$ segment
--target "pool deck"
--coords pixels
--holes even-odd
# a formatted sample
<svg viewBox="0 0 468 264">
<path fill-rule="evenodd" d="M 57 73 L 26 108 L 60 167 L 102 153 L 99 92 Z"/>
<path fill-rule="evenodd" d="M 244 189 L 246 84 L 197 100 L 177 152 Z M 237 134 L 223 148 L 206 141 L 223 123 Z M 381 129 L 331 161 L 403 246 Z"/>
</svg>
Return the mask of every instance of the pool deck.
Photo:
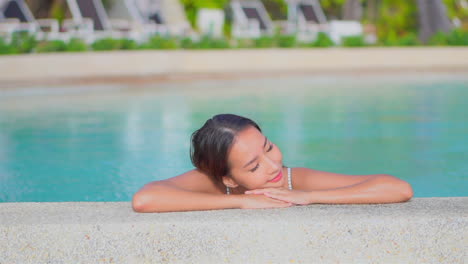
<svg viewBox="0 0 468 264">
<path fill-rule="evenodd" d="M 468 197 L 448 198 L 413 198 L 410 202 L 397 204 L 365 205 L 319 205 L 299 206 L 283 209 L 202 211 L 194 212 L 141 214 L 133 212 L 128 202 L 101 203 L 0 203 L 0 263 L 468 263 Z"/>
<path fill-rule="evenodd" d="M 223 78 L 254 77 L 269 75 L 343 73 L 357 75 L 379 72 L 406 72 L 410 71 L 427 72 L 457 72 L 468 73 L 468 47 L 414 47 L 410 48 L 351 48 L 275 49 L 202 50 L 148 51 L 121 51 L 16 55 L 0 56 L 0 89 L 4 89 L 41 84 L 50 85 L 61 85 L 71 83 L 147 83 L 183 80 Z"/>
</svg>

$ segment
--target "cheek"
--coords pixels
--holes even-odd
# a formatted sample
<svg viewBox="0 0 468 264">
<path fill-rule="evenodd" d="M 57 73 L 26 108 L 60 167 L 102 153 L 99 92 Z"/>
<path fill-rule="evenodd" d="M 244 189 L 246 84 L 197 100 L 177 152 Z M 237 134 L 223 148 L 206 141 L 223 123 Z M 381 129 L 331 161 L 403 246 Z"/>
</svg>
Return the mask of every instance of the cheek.
<svg viewBox="0 0 468 264">
<path fill-rule="evenodd" d="M 272 151 L 272 159 L 277 160 L 275 161 L 281 162 L 283 157 L 282 154 L 281 150 L 275 145 L 275 147 Z"/>
<path fill-rule="evenodd" d="M 253 173 L 248 173 L 240 175 L 238 174 L 235 179 L 237 183 L 246 188 L 247 189 L 254 189 L 259 188 L 263 185 L 265 180 L 263 178 L 264 173 L 259 169 L 257 172 Z"/>
</svg>

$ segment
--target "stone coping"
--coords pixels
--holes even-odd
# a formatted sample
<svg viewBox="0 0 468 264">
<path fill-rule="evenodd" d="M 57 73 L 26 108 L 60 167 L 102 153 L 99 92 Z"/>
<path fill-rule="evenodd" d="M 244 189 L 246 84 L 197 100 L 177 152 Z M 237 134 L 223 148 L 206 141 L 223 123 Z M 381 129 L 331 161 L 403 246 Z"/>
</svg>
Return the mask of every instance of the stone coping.
<svg viewBox="0 0 468 264">
<path fill-rule="evenodd" d="M 0 203 L 0 263 L 468 263 L 468 197 L 450 197 L 446 198 L 414 198 L 408 203 L 365 205 L 319 205 L 299 206 L 283 209 L 243 210 L 228 210 L 145 214 L 133 213 L 129 202 L 78 202 L 56 203 Z"/>
<path fill-rule="evenodd" d="M 159 51 L 122 51 L 71 53 L 33 54 L 0 56 L 0 87 L 8 87 L 20 84 L 43 83 L 84 82 L 134 81 L 144 79 L 151 81 L 155 81 L 190 78 L 213 78 L 219 76 L 229 76 L 269 74 L 301 73 L 380 72 L 396 71 L 401 72 L 412 71 L 425 71 L 468 72 L 468 47 L 449 47 L 367 48 L 265 49 L 189 50 Z"/>
</svg>

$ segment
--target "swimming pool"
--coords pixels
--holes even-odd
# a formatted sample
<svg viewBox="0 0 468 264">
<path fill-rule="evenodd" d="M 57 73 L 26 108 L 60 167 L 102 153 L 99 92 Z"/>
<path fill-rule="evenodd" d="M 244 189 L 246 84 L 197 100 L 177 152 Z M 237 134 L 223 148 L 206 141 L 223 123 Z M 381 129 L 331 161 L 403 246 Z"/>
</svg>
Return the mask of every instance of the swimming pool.
<svg viewBox="0 0 468 264">
<path fill-rule="evenodd" d="M 351 174 L 388 173 L 409 181 L 414 187 L 416 197 L 468 196 L 468 120 L 465 103 L 468 96 L 468 77 L 452 74 L 373 75 L 369 76 L 291 76 L 287 77 L 162 83 L 147 85 L 119 85 L 109 89 L 103 88 L 91 92 L 83 87 L 75 87 L 61 90 L 35 89 L 7 93 L 0 91 L 0 202 L 97 201 L 127 201 L 138 188 L 149 181 L 171 177 L 192 168 L 189 157 L 190 134 L 209 117 L 218 113 L 234 113 L 247 116 L 258 122 L 267 136 L 282 149 L 286 166 L 305 166 L 320 170 Z"/>
</svg>

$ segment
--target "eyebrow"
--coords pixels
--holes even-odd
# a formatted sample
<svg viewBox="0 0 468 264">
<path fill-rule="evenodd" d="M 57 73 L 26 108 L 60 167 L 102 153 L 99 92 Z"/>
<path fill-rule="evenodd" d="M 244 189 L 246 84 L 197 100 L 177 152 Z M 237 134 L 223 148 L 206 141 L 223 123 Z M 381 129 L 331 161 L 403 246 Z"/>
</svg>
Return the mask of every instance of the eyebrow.
<svg viewBox="0 0 468 264">
<path fill-rule="evenodd" d="M 245 168 L 252 164 L 254 162 L 258 159 L 258 156 L 255 156 L 255 157 L 243 166 L 243 168 Z M 266 135 L 265 137 L 265 141 L 263 145 L 263 147 L 264 149 L 266 145 L 268 140 L 267 139 Z"/>
</svg>

